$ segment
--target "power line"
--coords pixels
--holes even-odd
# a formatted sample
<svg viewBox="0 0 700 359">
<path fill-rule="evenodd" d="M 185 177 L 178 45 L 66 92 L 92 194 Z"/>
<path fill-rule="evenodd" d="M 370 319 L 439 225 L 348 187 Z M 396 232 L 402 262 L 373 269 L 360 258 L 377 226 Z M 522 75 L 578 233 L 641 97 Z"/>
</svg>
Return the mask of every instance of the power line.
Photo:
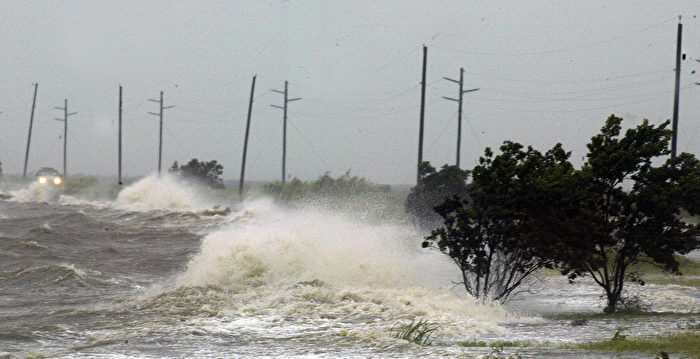
<svg viewBox="0 0 700 359">
<path fill-rule="evenodd" d="M 490 90 L 496 94 L 501 93 L 502 96 L 509 96 L 530 99 L 528 100 L 520 100 L 516 101 L 502 98 L 493 98 L 481 96 L 476 97 L 479 99 L 498 102 L 519 103 L 548 102 L 608 102 L 633 98 L 637 98 L 652 95 L 667 94 L 674 91 L 672 90 L 668 90 L 649 92 L 641 93 L 633 95 L 615 97 L 599 98 L 583 98 L 579 97 L 575 98 L 556 98 L 532 96 L 521 94 L 517 94 L 507 93 L 507 91 L 493 91 L 493 89 L 485 88 L 486 93 Z M 684 86 L 685 89 L 690 86 Z"/>
<path fill-rule="evenodd" d="M 593 111 L 598 110 L 612 108 L 622 106 L 642 103 L 654 100 L 664 99 L 668 98 L 665 96 L 659 96 L 636 101 L 616 104 L 597 107 L 586 108 L 582 109 L 564 110 L 554 110 L 550 109 L 546 110 L 531 110 L 516 108 L 506 108 L 494 106 L 486 105 L 479 103 L 477 103 L 481 106 L 493 109 L 505 111 L 515 111 L 527 113 L 572 113 Z M 680 89 L 682 90 L 690 86 L 686 86 Z"/>
<path fill-rule="evenodd" d="M 456 118 L 458 114 L 458 111 L 455 111 L 453 115 L 451 115 L 445 123 L 442 129 L 439 134 L 432 143 L 428 146 L 427 150 L 430 151 L 434 148 L 435 144 L 437 143 L 447 130 L 450 126 L 452 120 Z"/>
<path fill-rule="evenodd" d="M 528 52 L 510 52 L 496 53 L 472 51 L 459 51 L 462 53 L 466 54 L 490 56 L 527 56 L 546 55 L 564 52 L 575 51 L 580 50 L 615 42 L 621 39 L 625 38 L 644 32 L 672 21 L 676 19 L 675 15 L 674 17 L 663 20 L 632 32 L 611 38 L 586 44 L 582 45 L 549 50 Z"/>
<path fill-rule="evenodd" d="M 519 79 L 507 78 L 472 72 L 467 72 L 467 74 L 478 76 L 501 81 L 546 84 L 579 84 L 586 83 L 605 82 L 613 80 L 644 76 L 653 74 L 670 72 L 670 70 L 658 70 L 656 71 L 649 71 L 629 74 L 616 76 L 610 76 L 602 78 L 567 81 L 549 81 L 539 80 Z"/>
</svg>

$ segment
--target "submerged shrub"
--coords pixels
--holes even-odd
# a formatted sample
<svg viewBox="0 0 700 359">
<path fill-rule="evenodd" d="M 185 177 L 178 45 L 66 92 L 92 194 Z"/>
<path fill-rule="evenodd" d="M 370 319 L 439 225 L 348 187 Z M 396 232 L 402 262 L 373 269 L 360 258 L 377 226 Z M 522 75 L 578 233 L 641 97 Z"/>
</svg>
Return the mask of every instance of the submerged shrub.
<svg viewBox="0 0 700 359">
<path fill-rule="evenodd" d="M 432 337 L 437 330 L 441 327 L 435 323 L 431 323 L 424 319 L 421 319 L 417 321 L 414 320 L 409 323 L 397 323 L 391 328 L 394 338 L 405 340 L 423 346 L 431 345 L 433 341 Z"/>
<path fill-rule="evenodd" d="M 645 302 L 637 295 L 628 295 L 628 296 L 621 298 L 618 305 L 618 312 L 623 313 L 643 313 L 647 312 L 651 310 L 651 305 Z"/>
</svg>

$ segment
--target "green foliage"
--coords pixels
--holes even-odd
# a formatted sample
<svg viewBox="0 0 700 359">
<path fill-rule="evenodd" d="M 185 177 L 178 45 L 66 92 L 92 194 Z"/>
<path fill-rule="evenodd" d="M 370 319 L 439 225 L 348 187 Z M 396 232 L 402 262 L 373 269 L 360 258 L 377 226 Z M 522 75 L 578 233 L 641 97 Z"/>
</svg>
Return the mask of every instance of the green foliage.
<svg viewBox="0 0 700 359">
<path fill-rule="evenodd" d="M 454 196 L 463 198 L 467 196 L 467 180 L 469 172 L 461 169 L 456 166 L 444 165 L 439 172 L 427 162 L 423 162 L 419 168 L 420 182 L 412 188 L 406 200 L 405 208 L 407 213 L 411 215 L 423 228 L 432 229 L 436 227 L 441 221 L 434 208 L 441 203 L 447 198 Z"/>
<path fill-rule="evenodd" d="M 560 241 L 559 234 L 549 218 L 566 215 L 555 194 L 566 191 L 566 184 L 555 180 L 571 173 L 572 167 L 568 160 L 569 155 L 559 144 L 543 154 L 530 147 L 526 149 L 520 144 L 506 141 L 500 148 L 502 153 L 496 156 L 488 147 L 478 166 L 472 170 L 472 180 L 464 197 L 452 196 L 434 209 L 444 220 L 444 225 L 434 230 L 423 242 L 423 247 L 432 247 L 449 256 L 462 272 L 462 282 L 467 292 L 476 297 L 504 301 L 537 270 L 544 267 L 553 268 L 552 252 L 558 249 L 551 244 Z"/>
<path fill-rule="evenodd" d="M 311 182 L 307 182 L 294 178 L 284 183 L 278 181 L 274 183 L 264 185 L 262 189 L 263 194 L 271 197 L 277 201 L 286 205 L 295 206 L 310 204 L 325 206 L 338 210 L 369 218 L 392 218 L 400 216 L 402 211 L 400 201 L 388 185 L 381 185 L 372 183 L 365 179 L 350 175 L 349 171 L 334 179 L 328 172 Z"/>
<path fill-rule="evenodd" d="M 694 331 L 686 332 L 650 337 L 626 337 L 624 336 L 602 341 L 589 343 L 582 343 L 565 345 L 564 348 L 575 349 L 614 351 L 622 352 L 627 351 L 657 353 L 663 359 L 661 352 L 670 353 L 677 353 L 699 357 L 700 355 L 700 332 Z"/>
<path fill-rule="evenodd" d="M 625 340 L 627 336 L 622 334 L 622 332 L 627 328 L 621 327 L 620 327 L 616 329 L 616 331 L 611 339 L 611 341 L 614 341 Z"/>
<path fill-rule="evenodd" d="M 433 340 L 431 337 L 441 327 L 434 323 L 430 323 L 424 319 L 417 320 L 419 321 L 414 320 L 409 323 L 396 323 L 390 330 L 395 338 L 405 340 L 418 345 L 426 346 L 432 344 Z"/>
<path fill-rule="evenodd" d="M 700 164 L 694 156 L 684 153 L 657 166 L 660 157 L 669 155 L 668 144 L 672 132 L 667 129 L 668 121 L 658 126 L 651 125 L 646 121 L 620 136 L 622 118 L 610 116 L 598 135 L 592 138 L 588 146 L 587 162 L 571 179 L 571 192 L 562 193 L 563 200 L 576 208 L 568 214 L 569 234 L 561 244 L 562 250 L 557 252 L 564 265 L 562 269 L 571 281 L 582 275 L 589 276 L 604 289 L 607 300 L 606 313 L 615 313 L 626 282 L 644 283 L 631 266 L 643 260 L 649 260 L 665 270 L 673 273 L 678 272 L 678 262 L 674 254 L 688 252 L 698 247 L 697 235 L 700 231 L 700 226 L 683 222 L 680 218 L 681 207 L 694 216 L 700 209 Z M 585 227 L 585 231 L 572 229 Z"/>
<path fill-rule="evenodd" d="M 201 162 L 196 159 L 192 159 L 185 165 L 179 165 L 176 160 L 170 168 L 169 172 L 177 175 L 187 180 L 216 189 L 224 189 L 225 187 L 221 178 L 223 167 L 215 160 L 207 162 Z"/>
</svg>

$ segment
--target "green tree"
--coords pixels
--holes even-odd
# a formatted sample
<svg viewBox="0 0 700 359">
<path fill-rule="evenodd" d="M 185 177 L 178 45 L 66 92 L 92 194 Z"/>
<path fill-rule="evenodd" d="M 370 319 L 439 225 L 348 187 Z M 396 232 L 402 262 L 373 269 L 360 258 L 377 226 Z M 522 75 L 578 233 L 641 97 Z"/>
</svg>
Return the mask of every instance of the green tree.
<svg viewBox="0 0 700 359">
<path fill-rule="evenodd" d="M 648 261 L 670 272 L 679 273 L 675 254 L 684 254 L 698 247 L 699 226 L 680 221 L 680 210 L 684 209 L 694 216 L 700 208 L 700 165 L 693 155 L 685 153 L 661 163 L 661 157 L 669 154 L 668 144 L 672 131 L 667 129 L 668 121 L 656 126 L 650 124 L 645 120 L 641 125 L 626 131 L 624 136 L 620 136 L 622 119 L 611 115 L 598 135 L 594 136 L 587 146 L 589 151 L 586 163 L 572 178 L 570 192 L 562 195 L 567 197 L 566 202 L 577 205 L 578 210 L 572 211 L 567 230 L 570 234 L 560 246 L 563 263 L 562 271 L 572 281 L 579 276 L 589 276 L 604 290 L 607 303 L 604 313 L 615 313 L 626 282 L 644 283 L 631 266 L 636 263 Z"/>
<path fill-rule="evenodd" d="M 440 216 L 434 211 L 434 207 L 442 203 L 447 197 L 456 196 L 463 198 L 467 196 L 467 179 L 470 173 L 456 166 L 444 165 L 439 172 L 428 162 L 423 162 L 419 168 L 420 183 L 413 187 L 407 197 L 405 206 L 406 212 L 410 214 L 423 228 L 432 229 L 438 226 L 441 221 Z"/>
<path fill-rule="evenodd" d="M 506 141 L 500 148 L 502 153 L 496 157 L 488 147 L 478 166 L 471 171 L 472 181 L 467 188 L 467 196 L 452 196 L 434 209 L 444 220 L 444 225 L 434 230 L 423 242 L 423 247 L 434 248 L 449 256 L 461 271 L 462 282 L 467 292 L 476 297 L 505 301 L 541 267 L 554 268 L 553 248 L 539 240 L 542 233 L 538 225 L 544 222 L 537 216 L 547 214 L 541 207 L 555 207 L 556 198 L 550 198 L 552 181 L 569 175 L 574 170 L 568 160 L 569 155 L 559 144 L 544 154 L 529 147 L 525 150 L 522 145 Z"/>
<path fill-rule="evenodd" d="M 203 185 L 216 189 L 222 189 L 225 187 L 221 178 L 223 171 L 223 165 L 218 164 L 216 160 L 207 162 L 203 161 L 201 162 L 196 159 L 192 159 L 185 165 L 179 165 L 176 160 L 169 169 L 169 172 L 177 175 L 187 180 Z"/>
</svg>

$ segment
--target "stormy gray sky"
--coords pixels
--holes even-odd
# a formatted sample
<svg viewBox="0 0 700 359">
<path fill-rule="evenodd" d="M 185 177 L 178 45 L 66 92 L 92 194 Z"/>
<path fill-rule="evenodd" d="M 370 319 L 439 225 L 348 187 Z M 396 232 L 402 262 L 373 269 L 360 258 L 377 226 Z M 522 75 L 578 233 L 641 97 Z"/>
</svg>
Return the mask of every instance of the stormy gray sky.
<svg viewBox="0 0 700 359">
<path fill-rule="evenodd" d="M 350 169 L 352 173 L 380 183 L 414 183 L 417 152 L 422 44 L 429 46 L 424 158 L 437 165 L 455 162 L 457 104 L 440 97 L 457 95 L 456 85 L 441 78 L 458 78 L 459 67 L 465 68 L 465 88 L 480 87 L 481 91 L 465 94 L 462 165 L 471 168 L 487 146 L 497 147 L 504 140 L 518 141 L 544 150 L 561 141 L 579 164 L 587 142 L 611 113 L 625 117 L 627 127 L 647 118 L 656 124 L 672 116 L 677 15 L 683 15 L 683 52 L 688 55 L 682 66 L 679 150 L 700 154 L 700 87 L 693 84 L 700 81 L 700 3 L 692 1 L 287 1 L 1 1 L 0 160 L 6 173 L 21 173 L 34 83 L 40 83 L 28 170 L 44 166 L 62 168 L 62 123 L 52 120 L 63 112 L 53 109 L 68 98 L 70 111 L 79 111 L 69 119 L 68 173 L 116 176 L 118 84 L 124 85 L 124 175 L 143 176 L 157 169 L 158 120 L 148 112 L 157 112 L 157 104 L 146 100 L 165 91 L 165 105 L 176 105 L 164 114 L 164 166 L 194 158 L 222 162 L 226 179 L 238 179 L 251 75 L 258 74 L 246 177 L 255 180 L 276 180 L 281 172 L 282 112 L 269 104 L 281 105 L 282 96 L 269 90 L 289 81 L 290 96 L 304 99 L 290 104 L 287 174 L 310 180 L 328 171 L 337 176 Z"/>
</svg>

